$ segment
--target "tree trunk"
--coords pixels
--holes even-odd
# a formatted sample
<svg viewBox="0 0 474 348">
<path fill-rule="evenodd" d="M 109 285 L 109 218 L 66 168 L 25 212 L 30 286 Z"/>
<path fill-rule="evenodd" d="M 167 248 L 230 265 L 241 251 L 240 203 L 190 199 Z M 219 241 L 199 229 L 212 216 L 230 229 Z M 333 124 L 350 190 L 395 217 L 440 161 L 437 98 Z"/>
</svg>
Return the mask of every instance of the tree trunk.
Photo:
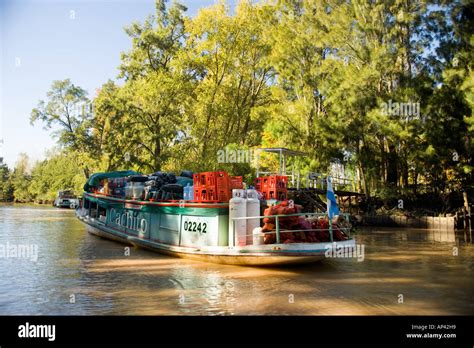
<svg viewBox="0 0 474 348">
<path fill-rule="evenodd" d="M 361 153 L 360 144 L 361 142 L 358 143 L 357 150 L 358 164 L 360 175 L 362 180 L 364 193 L 366 197 L 367 200 L 369 200 L 370 195 L 368 187 L 368 184 L 366 176 L 361 159 Z"/>
<path fill-rule="evenodd" d="M 413 192 L 415 196 L 417 193 L 417 185 L 418 173 L 415 167 L 414 176 L 414 183 Z"/>
<path fill-rule="evenodd" d="M 364 169 L 363 168 L 362 164 L 359 160 L 359 168 L 363 185 L 363 190 L 365 195 L 368 201 L 370 195 L 369 193 L 368 184 Z"/>
<path fill-rule="evenodd" d="M 408 186 L 409 172 L 408 168 L 408 164 L 404 161 L 402 168 L 402 186 L 403 188 L 407 188 Z"/>
<path fill-rule="evenodd" d="M 381 162 L 379 170 L 379 174 L 383 184 L 386 184 L 387 179 L 386 176 L 386 161 L 385 144 L 383 136 L 382 138 L 379 138 L 380 154 L 381 158 Z"/>
<path fill-rule="evenodd" d="M 389 146 L 389 153 L 387 157 L 388 162 L 387 169 L 387 182 L 388 184 L 397 185 L 398 180 L 397 163 L 397 155 L 395 147 L 392 143 Z"/>
<path fill-rule="evenodd" d="M 154 146 L 153 163 L 154 171 L 160 171 L 161 169 L 161 138 L 160 140 L 161 127 L 159 124 L 160 119 L 158 115 L 158 119 L 157 121 L 158 123 L 156 127 L 155 142 Z"/>
</svg>

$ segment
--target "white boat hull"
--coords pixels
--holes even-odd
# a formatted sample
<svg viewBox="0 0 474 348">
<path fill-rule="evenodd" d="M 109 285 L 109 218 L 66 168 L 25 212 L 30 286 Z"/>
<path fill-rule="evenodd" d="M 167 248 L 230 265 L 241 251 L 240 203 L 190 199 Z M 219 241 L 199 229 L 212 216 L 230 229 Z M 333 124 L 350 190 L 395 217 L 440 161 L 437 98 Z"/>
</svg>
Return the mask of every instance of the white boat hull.
<svg viewBox="0 0 474 348">
<path fill-rule="evenodd" d="M 242 247 L 225 247 L 219 246 L 194 248 L 169 245 L 156 242 L 140 238 L 111 230 L 106 226 L 95 219 L 91 219 L 86 217 L 79 217 L 79 219 L 86 223 L 88 232 L 97 236 L 108 239 L 154 251 L 162 254 L 201 261 L 232 265 L 253 266 L 271 266 L 313 263 L 324 259 L 327 248 L 330 243 L 300 243 L 282 244 L 254 245 Z M 355 245 L 355 241 L 352 239 L 336 243 L 345 247 L 350 247 Z"/>
</svg>

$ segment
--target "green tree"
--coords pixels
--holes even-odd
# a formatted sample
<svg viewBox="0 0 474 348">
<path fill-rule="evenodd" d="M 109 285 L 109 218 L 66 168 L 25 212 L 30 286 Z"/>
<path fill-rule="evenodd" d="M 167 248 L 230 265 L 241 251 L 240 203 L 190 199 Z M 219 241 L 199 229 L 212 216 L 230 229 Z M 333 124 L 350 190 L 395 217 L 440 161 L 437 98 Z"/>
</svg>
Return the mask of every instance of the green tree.
<svg viewBox="0 0 474 348">
<path fill-rule="evenodd" d="M 59 81 L 53 81 L 50 91 L 47 92 L 47 102 L 41 100 L 36 108 L 32 110 L 30 119 L 31 125 L 38 121 L 44 124 L 45 129 L 50 129 L 54 128 L 53 136 L 57 137 L 60 146 L 85 154 L 92 151 L 94 145 L 90 136 L 91 130 L 92 112 L 91 104 L 84 89 L 73 84 L 69 79 Z M 84 175 L 88 177 L 89 168 L 83 162 Z M 84 162 L 86 162 L 86 156 L 84 156 Z"/>
<path fill-rule="evenodd" d="M 40 202 L 52 202 L 60 190 L 71 189 L 77 194 L 83 191 L 84 178 L 79 165 L 80 160 L 76 153 L 70 152 L 63 151 L 51 151 L 45 160 L 36 163 L 31 172 L 31 179 L 28 190 L 32 198 Z"/>
<path fill-rule="evenodd" d="M 266 118 L 264 108 L 272 101 L 268 86 L 274 72 L 266 59 L 271 47 L 262 39 L 265 26 L 259 15 L 261 9 L 246 2 L 241 2 L 237 5 L 234 16 L 229 15 L 229 8 L 223 3 L 201 10 L 196 17 L 185 22 L 188 33 L 183 61 L 196 78 L 195 100 L 193 104 L 190 137 L 195 149 L 199 149 L 196 155 L 201 168 L 217 169 L 217 152 L 230 144 L 237 144 L 243 148 L 257 146 L 261 141 L 261 131 Z"/>
<path fill-rule="evenodd" d="M 15 165 L 15 168 L 12 174 L 12 184 L 14 191 L 14 202 L 30 202 L 32 198 L 29 190 L 29 186 L 31 181 L 31 171 L 28 154 L 24 153 L 21 153 Z"/>
<path fill-rule="evenodd" d="M 177 67 L 176 61 L 184 38 L 184 15 L 185 7 L 175 2 L 168 8 L 165 1 L 156 1 L 156 11 L 155 16 L 149 16 L 143 24 L 134 23 L 125 30 L 132 39 L 132 49 L 128 52 L 122 54 L 121 75 L 126 81 L 123 86 L 114 90 L 114 98 L 119 99 L 120 103 L 114 103 L 114 115 L 120 115 L 122 123 L 121 127 L 127 128 L 128 153 L 133 164 L 137 165 L 139 169 L 155 171 L 160 170 L 163 164 L 173 153 L 171 149 L 174 143 L 178 142 L 182 135 L 184 107 L 190 91 L 190 79 L 186 73 Z"/>
<path fill-rule="evenodd" d="M 445 5 L 445 16 L 436 17 L 433 24 L 440 28 L 438 37 L 440 42 L 439 52 L 441 52 L 443 67 L 442 74 L 438 77 L 443 86 L 437 90 L 432 100 L 433 113 L 439 114 L 443 122 L 432 125 L 431 140 L 433 151 L 439 158 L 439 154 L 443 154 L 441 162 L 444 171 L 442 179 L 448 178 L 455 189 L 461 189 L 473 193 L 474 171 L 473 155 L 474 151 L 474 23 L 473 15 L 474 11 L 474 3 L 460 0 Z"/>
<path fill-rule="evenodd" d="M 107 171 L 125 169 L 133 166 L 133 161 L 128 154 L 134 150 L 134 145 L 129 139 L 133 137 L 133 133 L 137 130 L 128 122 L 127 101 L 122 97 L 121 88 L 114 81 L 110 80 L 107 83 L 103 84 L 94 100 L 94 107 L 93 134 L 95 147 L 94 158 L 101 158 L 99 170 Z"/>
<path fill-rule="evenodd" d="M 222 169 L 238 174 L 251 172 L 250 163 L 218 163 L 218 150 L 251 150 L 257 147 L 286 147 L 310 153 L 309 160 L 303 160 L 304 171 L 328 172 L 332 162 L 343 163 L 362 179 L 365 195 L 385 193 L 400 195 L 408 192 L 433 191 L 442 194 L 472 187 L 474 138 L 473 93 L 473 6 L 469 1 L 395 0 L 366 2 L 361 0 L 297 0 L 263 1 L 256 4 L 241 0 L 233 11 L 223 2 L 200 10 L 194 18 L 185 17 L 185 6 L 175 2 L 168 6 L 166 0 L 157 0 L 155 13 L 142 23 L 134 23 L 125 29 L 131 40 L 131 49 L 121 55 L 120 82 L 107 81 L 94 99 L 94 113 L 75 114 L 72 109 L 89 102 L 85 91 L 66 80 L 54 82 L 46 103 L 41 101 L 30 117 L 32 122 L 41 121 L 48 128 L 55 128 L 61 152 L 34 166 L 30 191 L 34 197 L 49 197 L 58 189 L 80 186 L 76 167 L 94 170 L 134 169 L 143 171 L 191 169 L 196 171 Z M 388 108 L 388 103 L 419 105 L 418 112 L 409 114 Z M 266 166 L 276 167 L 275 158 L 264 158 Z M 25 173 L 16 177 L 28 178 Z"/>
<path fill-rule="evenodd" d="M 90 103 L 87 97 L 87 92 L 80 87 L 73 85 L 69 79 L 53 81 L 51 89 L 47 94 L 47 102 L 41 100 L 36 108 L 32 109 L 30 120 L 32 125 L 38 121 L 44 124 L 45 129 L 59 128 L 52 134 L 58 138 L 59 144 L 66 147 L 70 147 L 77 149 L 83 146 L 88 134 L 91 116 Z"/>
<path fill-rule="evenodd" d="M 11 179 L 11 174 L 10 170 L 6 164 L 1 162 L 0 167 L 0 201 L 4 202 L 8 202 L 12 201 L 14 197 L 13 194 L 13 185 Z"/>
</svg>

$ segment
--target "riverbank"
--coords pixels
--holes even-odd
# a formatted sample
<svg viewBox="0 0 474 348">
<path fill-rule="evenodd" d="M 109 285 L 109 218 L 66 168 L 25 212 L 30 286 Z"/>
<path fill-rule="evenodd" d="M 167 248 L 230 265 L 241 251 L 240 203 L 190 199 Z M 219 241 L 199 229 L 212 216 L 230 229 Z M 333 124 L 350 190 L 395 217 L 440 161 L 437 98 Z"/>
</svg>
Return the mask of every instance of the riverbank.
<svg viewBox="0 0 474 348">
<path fill-rule="evenodd" d="M 389 227 L 418 228 L 428 229 L 449 230 L 455 231 L 457 223 L 455 216 L 441 217 L 429 216 L 413 217 L 402 215 L 391 215 L 385 214 L 383 215 L 368 215 L 360 217 L 362 224 L 370 226 L 385 226 Z"/>
</svg>

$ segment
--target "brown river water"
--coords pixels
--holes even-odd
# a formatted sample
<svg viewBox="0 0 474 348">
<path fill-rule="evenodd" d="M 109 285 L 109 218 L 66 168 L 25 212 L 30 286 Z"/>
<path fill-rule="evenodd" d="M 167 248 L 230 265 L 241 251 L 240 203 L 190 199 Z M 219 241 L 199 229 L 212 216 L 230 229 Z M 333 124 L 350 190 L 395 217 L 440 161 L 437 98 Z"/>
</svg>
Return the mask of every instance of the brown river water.
<svg viewBox="0 0 474 348">
<path fill-rule="evenodd" d="M 129 256 L 125 256 L 124 245 L 89 235 L 83 224 L 76 219 L 72 210 L 62 210 L 44 206 L 0 205 L 0 315 L 269 315 L 439 315 L 474 314 L 474 246 L 465 235 L 439 231 L 379 228 L 359 229 L 355 235 L 357 243 L 364 245 L 364 257 L 362 262 L 355 258 L 333 258 L 311 265 L 275 268 L 250 268 L 206 263 L 170 257 L 131 247 Z M 5 250 L 21 245 L 30 247 L 29 258 L 21 258 Z"/>
</svg>

